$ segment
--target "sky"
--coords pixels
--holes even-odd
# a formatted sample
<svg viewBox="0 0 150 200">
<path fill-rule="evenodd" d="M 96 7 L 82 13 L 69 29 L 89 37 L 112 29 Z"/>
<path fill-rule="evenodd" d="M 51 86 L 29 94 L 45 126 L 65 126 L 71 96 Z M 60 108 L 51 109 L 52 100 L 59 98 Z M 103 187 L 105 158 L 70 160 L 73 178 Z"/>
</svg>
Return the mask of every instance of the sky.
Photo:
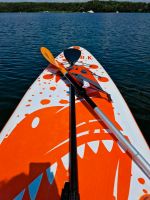
<svg viewBox="0 0 150 200">
<path fill-rule="evenodd" d="M 20 1 L 27 2 L 85 2 L 90 0 L 0 0 L 0 2 L 22 2 Z M 121 1 L 125 1 L 140 2 L 150 2 L 150 0 L 118 0 Z"/>
</svg>

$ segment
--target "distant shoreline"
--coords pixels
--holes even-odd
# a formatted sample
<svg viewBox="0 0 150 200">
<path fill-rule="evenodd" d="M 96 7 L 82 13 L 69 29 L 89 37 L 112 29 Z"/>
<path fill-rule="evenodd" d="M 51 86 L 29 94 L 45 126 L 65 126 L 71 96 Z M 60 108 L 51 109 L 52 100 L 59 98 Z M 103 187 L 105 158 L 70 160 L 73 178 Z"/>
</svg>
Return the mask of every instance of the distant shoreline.
<svg viewBox="0 0 150 200">
<path fill-rule="evenodd" d="M 90 2 L 76 3 L 55 3 L 41 2 L 35 3 L 37 2 L 0 2 L 0 12 L 48 12 L 86 12 L 91 11 L 95 13 L 102 12 L 117 12 L 115 13 L 124 12 L 145 12 L 149 13 L 150 11 L 150 3 L 136 2 L 128 2 L 108 1 L 88 1 Z"/>
</svg>

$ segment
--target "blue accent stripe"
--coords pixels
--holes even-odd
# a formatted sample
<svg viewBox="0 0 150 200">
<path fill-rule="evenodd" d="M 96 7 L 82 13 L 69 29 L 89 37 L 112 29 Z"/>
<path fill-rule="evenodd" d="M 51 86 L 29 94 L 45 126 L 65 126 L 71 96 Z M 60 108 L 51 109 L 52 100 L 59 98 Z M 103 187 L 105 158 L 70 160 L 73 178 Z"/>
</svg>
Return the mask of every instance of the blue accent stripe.
<svg viewBox="0 0 150 200">
<path fill-rule="evenodd" d="M 25 189 L 21 191 L 13 200 L 22 200 L 25 190 Z"/>
<path fill-rule="evenodd" d="M 39 175 L 36 179 L 33 180 L 29 186 L 29 193 L 31 200 L 35 200 L 38 190 L 39 189 L 43 174 Z"/>
<path fill-rule="evenodd" d="M 54 179 L 54 175 L 53 172 L 50 171 L 51 168 L 48 168 L 47 170 L 46 168 L 46 172 L 48 179 L 50 183 L 51 184 L 52 184 Z"/>
</svg>

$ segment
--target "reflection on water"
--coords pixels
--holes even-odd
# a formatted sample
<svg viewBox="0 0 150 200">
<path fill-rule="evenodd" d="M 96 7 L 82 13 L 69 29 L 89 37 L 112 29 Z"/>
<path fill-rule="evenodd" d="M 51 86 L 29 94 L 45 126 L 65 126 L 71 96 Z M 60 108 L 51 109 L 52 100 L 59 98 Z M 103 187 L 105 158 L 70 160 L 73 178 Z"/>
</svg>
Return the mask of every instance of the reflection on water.
<svg viewBox="0 0 150 200">
<path fill-rule="evenodd" d="M 42 71 L 46 67 L 47 63 L 42 57 L 39 50 L 40 46 L 46 46 L 51 49 L 55 56 L 57 55 L 66 48 L 73 45 L 79 45 L 85 48 L 91 52 L 105 68 L 112 78 L 120 90 L 133 113 L 147 141 L 150 140 L 148 136 L 149 132 L 148 128 L 150 121 L 150 83 L 149 79 L 150 75 L 150 39 L 149 35 L 150 31 L 150 14 L 120 14 L 110 13 L 98 14 L 68 13 L 2 13 L 0 16 L 0 42 L 1 46 L 0 51 L 0 129 L 1 129 L 19 102 L 25 92 L 35 79 Z"/>
</svg>

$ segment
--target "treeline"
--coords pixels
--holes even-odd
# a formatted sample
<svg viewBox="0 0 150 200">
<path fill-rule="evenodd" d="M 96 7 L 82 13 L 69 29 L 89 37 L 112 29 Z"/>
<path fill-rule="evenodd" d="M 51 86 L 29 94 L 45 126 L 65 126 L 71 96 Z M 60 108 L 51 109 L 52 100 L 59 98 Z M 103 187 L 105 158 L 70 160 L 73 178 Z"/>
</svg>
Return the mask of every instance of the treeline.
<svg viewBox="0 0 150 200">
<path fill-rule="evenodd" d="M 90 2 L 78 3 L 45 3 L 47 2 L 41 3 L 26 2 L 12 3 L 0 2 L 0 12 L 37 12 L 50 11 L 57 12 L 55 11 L 70 12 L 86 12 L 90 10 L 92 10 L 95 12 L 117 12 L 115 11 L 124 12 L 150 12 L 150 3 L 130 2 L 126 2 L 108 1 L 88 1 Z"/>
</svg>

